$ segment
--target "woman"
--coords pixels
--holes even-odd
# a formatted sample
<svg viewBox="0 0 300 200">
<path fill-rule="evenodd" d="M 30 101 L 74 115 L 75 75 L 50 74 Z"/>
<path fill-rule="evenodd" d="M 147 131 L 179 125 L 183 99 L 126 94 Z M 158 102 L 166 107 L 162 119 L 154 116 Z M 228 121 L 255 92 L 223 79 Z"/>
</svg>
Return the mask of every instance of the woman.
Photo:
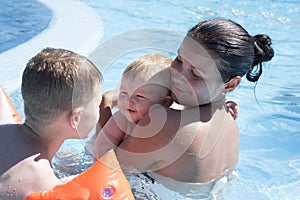
<svg viewBox="0 0 300 200">
<path fill-rule="evenodd" d="M 176 103 L 182 105 L 182 109 L 164 108 L 160 107 L 151 110 L 149 116 L 142 119 L 129 136 L 121 143 L 116 151 L 119 160 L 124 169 L 149 172 L 152 177 L 159 180 L 166 178 L 183 183 L 208 183 L 210 191 L 217 181 L 225 176 L 229 177 L 238 161 L 239 137 L 238 125 L 229 112 L 225 102 L 226 94 L 232 91 L 240 84 L 241 79 L 245 74 L 249 81 L 256 82 L 262 73 L 262 62 L 271 60 L 274 55 L 274 51 L 271 47 L 271 39 L 266 35 L 251 36 L 242 26 L 230 20 L 219 18 L 210 20 L 200 22 L 189 30 L 178 51 L 178 55 L 171 65 L 171 85 L 172 97 Z"/>
</svg>

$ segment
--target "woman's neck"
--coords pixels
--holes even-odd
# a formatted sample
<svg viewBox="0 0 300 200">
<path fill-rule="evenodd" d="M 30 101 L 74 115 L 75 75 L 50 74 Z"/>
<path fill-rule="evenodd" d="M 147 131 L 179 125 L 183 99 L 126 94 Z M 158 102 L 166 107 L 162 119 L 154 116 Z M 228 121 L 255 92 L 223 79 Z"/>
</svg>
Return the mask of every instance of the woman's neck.
<svg viewBox="0 0 300 200">
<path fill-rule="evenodd" d="M 201 108 L 208 107 L 216 109 L 220 109 L 224 107 L 225 103 L 225 98 L 220 98 L 220 99 L 210 102 L 203 104 L 202 104 L 195 106 L 183 105 L 179 104 L 176 102 L 175 102 L 169 107 L 176 110 L 183 110 L 193 108 Z"/>
<path fill-rule="evenodd" d="M 224 99 L 221 101 L 209 102 L 209 103 L 196 106 L 182 106 L 183 109 L 181 109 L 181 114 L 186 116 L 181 117 L 184 118 L 195 119 L 195 121 L 199 121 L 197 120 L 204 122 L 210 121 L 215 114 L 216 112 L 220 111 L 225 110 L 225 99 Z"/>
</svg>

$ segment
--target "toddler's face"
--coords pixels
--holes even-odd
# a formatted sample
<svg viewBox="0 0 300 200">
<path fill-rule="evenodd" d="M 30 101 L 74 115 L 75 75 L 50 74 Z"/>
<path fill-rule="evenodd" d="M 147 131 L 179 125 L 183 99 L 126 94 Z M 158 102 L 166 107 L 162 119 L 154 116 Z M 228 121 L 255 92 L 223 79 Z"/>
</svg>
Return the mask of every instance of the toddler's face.
<svg viewBox="0 0 300 200">
<path fill-rule="evenodd" d="M 164 105 L 165 99 L 169 92 L 168 89 L 160 85 L 152 83 L 145 83 L 142 81 L 136 80 L 129 78 L 123 78 L 122 79 L 118 101 L 118 105 L 121 113 L 126 117 L 128 121 L 135 123 L 139 122 L 149 111 L 151 107 L 156 104 Z"/>
</svg>

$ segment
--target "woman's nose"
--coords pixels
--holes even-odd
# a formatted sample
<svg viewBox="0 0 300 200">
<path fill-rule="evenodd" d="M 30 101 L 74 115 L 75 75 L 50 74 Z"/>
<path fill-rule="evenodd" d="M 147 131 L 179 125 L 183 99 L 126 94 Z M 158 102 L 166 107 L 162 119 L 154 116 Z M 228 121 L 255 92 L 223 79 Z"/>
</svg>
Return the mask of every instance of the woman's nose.
<svg viewBox="0 0 300 200">
<path fill-rule="evenodd" d="M 183 86 L 188 84 L 185 77 L 179 72 L 177 70 L 175 74 L 174 72 L 171 79 L 172 81 L 172 85 L 178 87 L 178 86 L 183 87 Z"/>
<path fill-rule="evenodd" d="M 185 82 L 186 78 L 187 80 L 188 72 L 188 68 L 182 65 L 178 68 L 173 68 L 171 69 L 172 79 L 175 80 L 177 81 L 175 82 Z"/>
</svg>

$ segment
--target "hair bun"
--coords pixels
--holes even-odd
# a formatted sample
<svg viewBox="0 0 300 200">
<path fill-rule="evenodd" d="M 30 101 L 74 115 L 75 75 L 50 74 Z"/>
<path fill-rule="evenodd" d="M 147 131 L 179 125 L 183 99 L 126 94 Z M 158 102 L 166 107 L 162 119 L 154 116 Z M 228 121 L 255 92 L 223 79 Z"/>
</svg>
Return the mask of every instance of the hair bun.
<svg viewBox="0 0 300 200">
<path fill-rule="evenodd" d="M 262 73 L 262 62 L 271 60 L 274 56 L 274 51 L 270 44 L 272 44 L 271 39 L 268 35 L 262 34 L 258 34 L 253 37 L 254 39 L 254 59 L 249 71 L 248 72 L 246 75 L 247 79 L 252 82 L 256 82 L 259 78 Z M 257 66 L 258 64 L 258 67 L 254 67 Z"/>
<path fill-rule="evenodd" d="M 274 55 L 274 51 L 271 47 L 272 42 L 270 37 L 264 34 L 254 35 L 255 44 L 254 48 L 255 56 L 252 66 L 252 67 L 264 61 L 268 61 L 272 59 Z"/>
</svg>

